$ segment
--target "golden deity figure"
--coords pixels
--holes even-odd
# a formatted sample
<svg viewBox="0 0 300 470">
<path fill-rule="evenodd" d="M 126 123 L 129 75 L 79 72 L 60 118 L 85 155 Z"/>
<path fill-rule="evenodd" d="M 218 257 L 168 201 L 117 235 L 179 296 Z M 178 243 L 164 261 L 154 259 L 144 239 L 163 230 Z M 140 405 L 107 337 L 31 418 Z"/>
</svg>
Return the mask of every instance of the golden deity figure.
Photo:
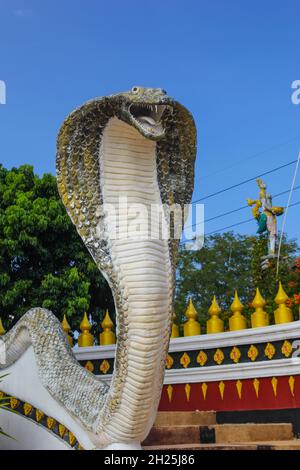
<svg viewBox="0 0 300 470">
<path fill-rule="evenodd" d="M 262 234 L 260 233 L 268 232 L 269 237 L 268 246 L 268 256 L 265 258 L 272 258 L 276 256 L 277 223 L 277 217 L 283 214 L 285 208 L 272 205 L 272 196 L 266 191 L 267 185 L 259 178 L 256 180 L 259 188 L 259 199 L 253 200 L 248 198 L 247 201 L 248 205 L 252 208 L 252 213 L 258 224 L 258 228 L 257 233 Z"/>
</svg>

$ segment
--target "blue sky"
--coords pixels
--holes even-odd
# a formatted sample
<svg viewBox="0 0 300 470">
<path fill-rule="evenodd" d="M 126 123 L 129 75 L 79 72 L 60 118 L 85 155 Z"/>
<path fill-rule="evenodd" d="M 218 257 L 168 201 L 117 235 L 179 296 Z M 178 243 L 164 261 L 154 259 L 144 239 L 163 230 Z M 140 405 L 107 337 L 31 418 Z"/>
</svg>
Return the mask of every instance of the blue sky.
<svg viewBox="0 0 300 470">
<path fill-rule="evenodd" d="M 55 140 L 60 125 L 70 111 L 88 99 L 129 89 L 134 85 L 162 87 L 191 110 L 195 118 L 198 131 L 198 148 L 194 200 L 295 159 L 300 149 L 300 107 L 291 103 L 291 83 L 300 78 L 299 57 L 299 2 L 291 0 L 221 0 L 109 0 L 0 0 L 0 79 L 7 83 L 7 105 L 0 105 L 0 160 L 7 168 L 25 163 L 33 164 L 38 173 L 55 171 Z M 247 197 L 256 198 L 257 192 L 256 183 L 252 182 L 207 200 L 205 206 L 206 219 L 244 205 Z M 270 192 L 275 194 L 286 190 L 290 187 L 294 166 L 288 167 L 265 177 Z M 251 218 L 250 208 L 207 223 L 205 232 L 209 232 Z M 300 238 L 300 205 L 290 209 L 286 227 L 289 236 Z M 236 228 L 239 233 L 256 233 L 255 221 Z M 286 204 L 287 194 L 275 199 L 277 205 Z M 292 202 L 300 201 L 300 189 L 294 193 Z M 300 175 L 296 184 L 300 186 Z"/>
</svg>

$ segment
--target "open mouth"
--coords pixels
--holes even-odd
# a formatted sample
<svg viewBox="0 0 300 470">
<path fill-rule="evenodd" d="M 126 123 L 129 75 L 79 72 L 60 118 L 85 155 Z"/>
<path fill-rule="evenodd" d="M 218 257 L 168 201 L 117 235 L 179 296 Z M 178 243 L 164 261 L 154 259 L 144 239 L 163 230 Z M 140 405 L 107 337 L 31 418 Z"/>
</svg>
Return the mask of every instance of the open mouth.
<svg viewBox="0 0 300 470">
<path fill-rule="evenodd" d="M 132 104 L 129 108 L 129 112 L 131 116 L 140 129 L 149 134 L 156 135 L 160 135 L 164 133 L 164 131 L 161 120 L 165 111 L 170 106 L 166 105 L 156 105 L 144 103 L 138 103 L 136 104 Z"/>
</svg>

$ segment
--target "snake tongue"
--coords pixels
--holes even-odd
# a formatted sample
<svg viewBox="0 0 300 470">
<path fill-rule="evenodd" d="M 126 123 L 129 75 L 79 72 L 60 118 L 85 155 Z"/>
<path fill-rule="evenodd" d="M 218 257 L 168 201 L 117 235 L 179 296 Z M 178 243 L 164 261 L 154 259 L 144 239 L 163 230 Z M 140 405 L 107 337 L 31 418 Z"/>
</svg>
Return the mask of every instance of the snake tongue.
<svg viewBox="0 0 300 470">
<path fill-rule="evenodd" d="M 155 120 L 152 117 L 148 116 L 139 116 L 138 120 L 142 122 L 148 123 L 149 124 L 153 126 L 157 124 Z"/>
</svg>

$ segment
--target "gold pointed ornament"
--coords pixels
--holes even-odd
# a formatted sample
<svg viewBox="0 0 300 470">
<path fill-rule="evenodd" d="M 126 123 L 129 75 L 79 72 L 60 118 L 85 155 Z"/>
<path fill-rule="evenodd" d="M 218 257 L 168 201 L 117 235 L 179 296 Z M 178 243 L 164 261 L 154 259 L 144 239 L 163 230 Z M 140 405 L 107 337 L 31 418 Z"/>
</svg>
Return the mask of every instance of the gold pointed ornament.
<svg viewBox="0 0 300 470">
<path fill-rule="evenodd" d="M 219 333 L 224 331 L 224 324 L 223 320 L 219 317 L 221 313 L 221 309 L 218 304 L 216 298 L 216 296 L 214 295 L 212 303 L 208 311 L 210 318 L 207 322 L 207 334 Z"/>
<path fill-rule="evenodd" d="M 271 383 L 273 391 L 275 397 L 275 399 L 277 395 L 277 391 L 278 379 L 275 377 L 273 377 L 271 381 Z"/>
<path fill-rule="evenodd" d="M 257 399 L 259 395 L 259 393 L 260 381 L 256 378 L 253 381 L 253 385 L 255 392 Z"/>
<path fill-rule="evenodd" d="M 205 382 L 203 383 L 202 383 L 201 387 L 204 400 L 206 400 L 207 393 L 208 387 L 208 386 Z"/>
<path fill-rule="evenodd" d="M 104 318 L 101 324 L 103 331 L 100 335 L 100 345 L 106 345 L 115 344 L 116 342 L 116 338 L 115 334 L 112 330 L 113 326 L 114 326 L 109 314 L 108 310 L 106 310 L 106 313 Z"/>
<path fill-rule="evenodd" d="M 67 338 L 68 342 L 71 347 L 73 346 L 73 340 L 70 334 L 69 333 L 71 330 L 71 328 L 67 320 L 66 315 L 65 313 L 62 321 L 61 324 L 61 325 L 64 332 Z"/>
<path fill-rule="evenodd" d="M 225 384 L 222 380 L 219 384 L 219 390 L 222 401 L 224 398 Z"/>
<path fill-rule="evenodd" d="M 175 311 L 172 316 L 172 325 L 171 338 L 175 338 L 179 337 L 179 328 L 177 324 L 175 323 L 176 319 L 176 316 Z"/>
<path fill-rule="evenodd" d="M 89 347 L 94 345 L 94 337 L 90 332 L 92 326 L 89 321 L 88 318 L 86 311 L 80 324 L 80 327 L 81 333 L 78 338 L 78 346 L 81 347 Z"/>
<path fill-rule="evenodd" d="M 294 397 L 294 392 L 295 380 L 293 376 L 290 376 L 288 380 L 288 382 L 290 390 L 292 396 Z"/>
<path fill-rule="evenodd" d="M 185 387 L 185 392 L 187 401 L 189 402 L 190 398 L 191 391 L 191 387 L 190 384 L 186 384 Z"/>
<path fill-rule="evenodd" d="M 269 318 L 268 314 L 264 310 L 264 308 L 266 304 L 266 302 L 262 296 L 258 288 L 257 287 L 255 297 L 252 303 L 252 305 L 255 309 L 254 313 L 251 314 L 251 324 L 252 328 L 267 326 L 269 325 Z"/>
<path fill-rule="evenodd" d="M 200 323 L 197 320 L 197 312 L 192 301 L 192 299 L 190 299 L 185 314 L 185 318 L 186 316 L 187 320 L 184 324 L 184 336 L 193 336 L 200 335 L 201 333 Z"/>
<path fill-rule="evenodd" d="M 278 306 L 274 313 L 275 323 L 278 324 L 292 322 L 293 320 L 293 314 L 291 309 L 287 307 L 286 303 L 289 299 L 288 295 L 287 295 L 282 286 L 282 282 L 279 282 L 279 286 L 277 294 L 275 298 L 275 301 Z"/>
<path fill-rule="evenodd" d="M 4 335 L 5 333 L 5 331 L 2 321 L 1 317 L 0 320 L 0 336 Z"/>
<path fill-rule="evenodd" d="M 236 387 L 239 399 L 243 398 L 242 397 L 242 383 L 239 379 L 236 383 Z"/>
<path fill-rule="evenodd" d="M 243 308 L 244 308 L 242 304 L 239 299 L 237 291 L 235 291 L 235 296 L 230 308 L 233 313 L 233 314 L 229 319 L 229 327 L 230 331 L 245 329 L 247 328 L 247 324 L 246 319 L 242 314 Z"/>
<path fill-rule="evenodd" d="M 172 401 L 173 389 L 173 387 L 170 383 L 167 388 L 167 393 L 169 401 L 170 402 Z"/>
</svg>

